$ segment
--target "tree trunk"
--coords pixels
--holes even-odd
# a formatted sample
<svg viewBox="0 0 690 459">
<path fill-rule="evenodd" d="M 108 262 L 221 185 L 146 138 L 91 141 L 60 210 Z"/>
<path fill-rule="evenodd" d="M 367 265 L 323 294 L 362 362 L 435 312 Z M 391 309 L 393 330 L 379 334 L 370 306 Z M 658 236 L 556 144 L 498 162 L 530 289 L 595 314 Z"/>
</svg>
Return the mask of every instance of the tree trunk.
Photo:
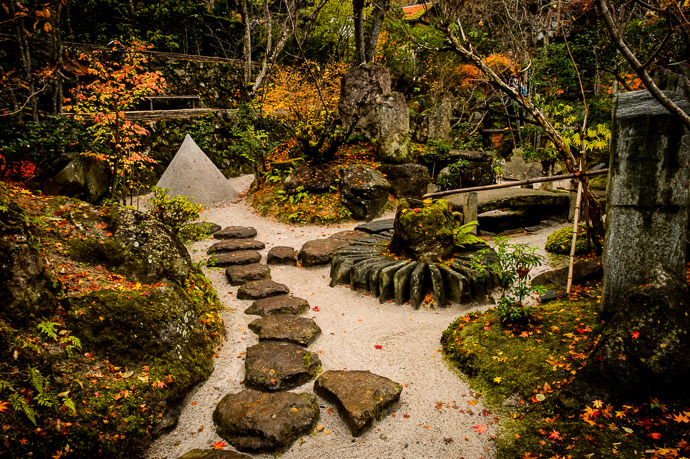
<svg viewBox="0 0 690 459">
<path fill-rule="evenodd" d="M 375 58 L 377 43 L 385 16 L 390 6 L 390 0 L 374 0 L 374 9 L 372 23 L 369 36 L 366 43 L 365 56 L 366 62 L 374 62 Z"/>
<path fill-rule="evenodd" d="M 251 77 L 251 66 L 252 62 L 251 51 L 252 47 L 251 42 L 251 34 L 250 21 L 247 4 L 247 0 L 240 0 L 240 14 L 244 26 L 243 43 L 243 83 L 245 91 L 249 85 Z"/>
<path fill-rule="evenodd" d="M 355 38 L 356 60 L 356 65 L 362 64 L 366 63 L 366 59 L 364 39 L 364 22 L 363 18 L 364 0 L 353 0 L 353 14 Z"/>
</svg>

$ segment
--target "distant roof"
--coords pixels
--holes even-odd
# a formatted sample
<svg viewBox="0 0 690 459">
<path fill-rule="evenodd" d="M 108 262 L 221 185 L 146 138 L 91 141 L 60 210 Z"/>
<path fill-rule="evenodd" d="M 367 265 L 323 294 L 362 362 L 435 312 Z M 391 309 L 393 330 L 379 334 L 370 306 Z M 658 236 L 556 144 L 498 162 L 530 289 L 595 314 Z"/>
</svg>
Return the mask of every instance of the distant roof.
<svg viewBox="0 0 690 459">
<path fill-rule="evenodd" d="M 425 13 L 433 7 L 434 3 L 424 3 L 426 4 L 421 4 L 406 6 L 402 8 L 405 21 L 412 21 L 420 19 Z"/>
</svg>

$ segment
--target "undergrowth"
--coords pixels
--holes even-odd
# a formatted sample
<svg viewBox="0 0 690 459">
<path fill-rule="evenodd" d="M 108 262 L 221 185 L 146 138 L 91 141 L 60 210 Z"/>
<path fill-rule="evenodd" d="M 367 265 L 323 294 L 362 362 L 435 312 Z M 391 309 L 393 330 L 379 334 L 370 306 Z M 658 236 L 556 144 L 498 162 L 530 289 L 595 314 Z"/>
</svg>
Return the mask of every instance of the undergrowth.
<svg viewBox="0 0 690 459">
<path fill-rule="evenodd" d="M 495 310 L 491 309 L 484 313 L 471 313 L 454 321 L 443 334 L 442 342 L 445 355 L 449 362 L 467 375 L 473 388 L 482 392 L 484 397 L 500 415 L 500 428 L 496 457 L 533 459 L 538 458 L 678 458 L 690 456 L 690 447 L 687 442 L 690 437 L 690 408 L 682 403 L 657 399 L 614 406 L 603 400 L 590 400 L 574 411 L 565 409 L 559 396 L 575 375 L 585 364 L 598 339 L 603 323 L 597 315 L 600 285 L 581 287 L 567 299 L 534 307 L 531 322 L 518 326 L 503 326 Z"/>
</svg>

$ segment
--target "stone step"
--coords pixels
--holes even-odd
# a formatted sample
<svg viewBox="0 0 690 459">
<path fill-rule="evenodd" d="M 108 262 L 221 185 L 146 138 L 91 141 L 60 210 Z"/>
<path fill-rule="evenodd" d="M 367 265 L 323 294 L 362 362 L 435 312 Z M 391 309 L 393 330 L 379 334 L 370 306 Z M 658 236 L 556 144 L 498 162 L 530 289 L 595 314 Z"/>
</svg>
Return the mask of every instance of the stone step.
<svg viewBox="0 0 690 459">
<path fill-rule="evenodd" d="M 217 449 L 195 449 L 188 452 L 178 458 L 179 459 L 251 459 L 251 456 L 233 451 Z"/>
<path fill-rule="evenodd" d="M 245 310 L 245 314 L 253 315 L 266 316 L 284 314 L 291 314 L 300 315 L 306 313 L 310 308 L 309 303 L 304 299 L 284 294 L 265 298 L 254 301 L 250 307 Z"/>
<path fill-rule="evenodd" d="M 255 345 L 247 348 L 245 364 L 245 383 L 246 387 L 268 392 L 282 390 L 287 390 L 297 387 L 314 378 L 321 369 L 321 363 L 318 355 L 296 344 L 271 341 L 263 341 Z"/>
<path fill-rule="evenodd" d="M 270 340 L 285 341 L 290 342 L 304 346 L 308 346 L 321 332 L 320 328 L 313 319 L 302 317 L 292 314 L 281 314 L 260 318 L 255 320 L 248 324 L 249 329 L 258 335 L 260 341 Z"/>
<path fill-rule="evenodd" d="M 294 248 L 286 246 L 277 246 L 270 249 L 267 255 L 267 264 L 280 265 L 289 265 L 296 266 L 298 258 L 297 252 Z"/>
<path fill-rule="evenodd" d="M 208 254 L 223 252 L 232 252 L 242 250 L 261 250 L 265 248 L 265 244 L 263 242 L 253 239 L 227 239 L 213 244 L 207 251 Z"/>
<path fill-rule="evenodd" d="M 257 263 L 261 261 L 261 255 L 259 252 L 252 250 L 243 250 L 239 251 L 219 253 L 209 256 L 209 263 L 216 266 L 243 265 Z"/>
<path fill-rule="evenodd" d="M 257 234 L 256 229 L 251 227 L 235 226 L 230 226 L 214 233 L 213 236 L 216 239 L 247 239 L 254 238 Z"/>
<path fill-rule="evenodd" d="M 358 435 L 371 426 L 373 420 L 379 418 L 382 411 L 399 400 L 402 389 L 401 385 L 387 378 L 365 371 L 335 371 L 329 370 L 318 377 L 314 384 L 314 389 L 317 394 L 336 399 L 339 404 L 339 408 L 349 424 L 353 435 Z"/>
<path fill-rule="evenodd" d="M 218 404 L 213 413 L 213 419 L 219 435 L 238 450 L 254 452 L 282 452 L 301 436 L 307 434 L 313 430 L 319 415 L 319 408 L 315 395 L 307 393 L 298 394 L 287 392 L 267 393 L 246 389 L 239 393 L 226 395 Z"/>
<path fill-rule="evenodd" d="M 253 281 L 271 278 L 270 268 L 266 265 L 258 263 L 253 263 L 253 264 L 229 266 L 226 270 L 226 277 L 229 283 L 234 286 L 238 286 L 248 282 Z"/>
<path fill-rule="evenodd" d="M 265 279 L 261 280 L 258 280 L 247 282 L 240 287 L 237 294 L 237 299 L 251 299 L 255 300 L 289 293 L 289 288 L 285 285 L 269 279 Z"/>
</svg>

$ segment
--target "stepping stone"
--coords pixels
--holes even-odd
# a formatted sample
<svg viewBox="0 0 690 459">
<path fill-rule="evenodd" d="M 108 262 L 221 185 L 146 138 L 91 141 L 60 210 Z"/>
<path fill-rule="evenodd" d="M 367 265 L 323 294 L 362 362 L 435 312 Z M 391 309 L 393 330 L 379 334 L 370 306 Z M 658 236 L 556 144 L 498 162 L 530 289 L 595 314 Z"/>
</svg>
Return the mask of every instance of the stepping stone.
<svg viewBox="0 0 690 459">
<path fill-rule="evenodd" d="M 313 319 L 290 314 L 284 314 L 265 317 L 255 320 L 248 325 L 251 330 L 258 335 L 261 341 L 270 340 L 287 341 L 304 346 L 308 346 L 321 332 L 320 328 Z"/>
<path fill-rule="evenodd" d="M 299 259 L 302 265 L 306 267 L 326 264 L 330 263 L 331 257 L 336 250 L 347 245 L 356 240 L 366 236 L 366 234 L 358 231 L 342 231 L 324 239 L 319 239 L 306 242 L 302 247 L 299 253 Z"/>
<path fill-rule="evenodd" d="M 296 250 L 294 248 L 285 246 L 277 246 L 270 249 L 267 255 L 267 264 L 284 265 L 291 265 L 296 266 L 298 258 Z"/>
<path fill-rule="evenodd" d="M 233 451 L 218 449 L 194 449 L 177 458 L 180 459 L 251 459 L 251 456 Z"/>
<path fill-rule="evenodd" d="M 261 258 L 261 254 L 259 252 L 252 250 L 240 250 L 242 251 L 226 252 L 215 254 L 209 257 L 209 262 L 216 266 L 243 265 L 251 264 L 260 262 Z"/>
<path fill-rule="evenodd" d="M 383 219 L 379 220 L 373 221 L 355 227 L 355 230 L 365 232 L 371 234 L 381 233 L 393 230 L 394 224 L 394 219 Z"/>
<path fill-rule="evenodd" d="M 271 341 L 264 341 L 247 348 L 245 364 L 245 386 L 264 391 L 288 390 L 301 385 L 316 376 L 321 369 L 321 363 L 317 354 L 311 352 L 296 344 Z"/>
<path fill-rule="evenodd" d="M 216 239 L 247 239 L 254 238 L 257 234 L 256 229 L 251 227 L 234 226 L 230 226 L 214 233 L 213 236 Z"/>
<path fill-rule="evenodd" d="M 228 394 L 220 401 L 213 413 L 213 418 L 218 434 L 235 448 L 242 451 L 263 452 L 280 452 L 286 449 L 298 438 L 312 431 L 319 416 L 319 409 L 316 397 L 309 393 L 298 394 L 289 392 L 267 393 L 246 389 L 236 394 Z"/>
<path fill-rule="evenodd" d="M 279 295 L 257 300 L 251 306 L 245 310 L 245 314 L 253 315 L 266 316 L 284 314 L 291 314 L 300 315 L 306 313 L 310 308 L 309 303 L 305 300 L 301 298 L 287 295 Z"/>
<path fill-rule="evenodd" d="M 264 279 L 262 280 L 251 281 L 242 285 L 239 289 L 237 295 L 237 299 L 260 299 L 289 293 L 289 288 L 285 285 L 269 279 Z"/>
<path fill-rule="evenodd" d="M 260 250 L 265 248 L 265 244 L 260 241 L 252 239 L 229 239 L 213 244 L 207 251 L 208 254 L 223 252 L 232 252 L 242 250 Z"/>
<path fill-rule="evenodd" d="M 271 278 L 270 269 L 267 265 L 256 263 L 253 264 L 229 266 L 226 270 L 226 278 L 231 285 L 236 286 L 252 281 Z"/>
<path fill-rule="evenodd" d="M 374 418 L 378 418 L 383 409 L 398 401 L 402 390 L 402 386 L 385 377 L 379 376 L 366 371 L 333 371 L 329 370 L 319 376 L 314 385 L 314 391 L 328 397 L 334 397 L 339 403 L 341 411 L 349 424 L 353 435 L 359 435 L 369 426 Z"/>
</svg>

